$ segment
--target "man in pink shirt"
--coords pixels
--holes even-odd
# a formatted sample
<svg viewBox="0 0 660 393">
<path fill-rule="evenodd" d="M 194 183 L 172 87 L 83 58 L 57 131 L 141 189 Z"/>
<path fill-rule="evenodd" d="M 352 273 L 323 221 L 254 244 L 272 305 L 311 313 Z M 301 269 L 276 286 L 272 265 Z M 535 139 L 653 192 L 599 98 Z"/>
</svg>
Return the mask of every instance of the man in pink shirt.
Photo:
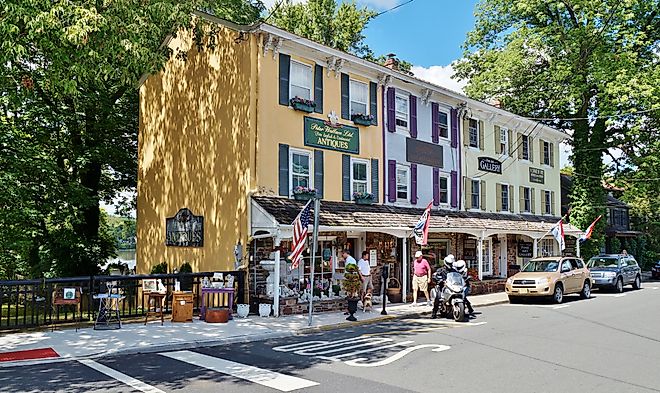
<svg viewBox="0 0 660 393">
<path fill-rule="evenodd" d="M 431 279 L 431 268 L 427 260 L 423 258 L 423 254 L 420 250 L 415 253 L 415 259 L 413 262 L 413 275 L 412 279 L 413 299 L 413 305 L 417 305 L 417 294 L 418 290 L 422 290 L 424 293 L 427 301 L 427 305 L 431 305 L 428 289 L 428 285 Z"/>
</svg>

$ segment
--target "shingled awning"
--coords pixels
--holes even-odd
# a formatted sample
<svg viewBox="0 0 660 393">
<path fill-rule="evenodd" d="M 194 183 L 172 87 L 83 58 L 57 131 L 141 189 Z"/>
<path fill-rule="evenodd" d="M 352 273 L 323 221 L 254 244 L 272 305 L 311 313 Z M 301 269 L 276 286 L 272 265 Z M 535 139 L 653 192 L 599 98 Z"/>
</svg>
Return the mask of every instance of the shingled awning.
<svg viewBox="0 0 660 393">
<path fill-rule="evenodd" d="M 525 234 L 532 237 L 539 237 L 548 232 L 560 217 L 528 215 L 523 214 L 481 213 L 476 212 L 456 211 L 434 208 L 431 214 L 430 232 L 457 232 L 474 234 L 483 232 L 485 236 L 508 233 L 515 234 Z M 412 208 L 384 205 L 360 205 L 350 202 L 325 201 L 321 202 L 319 225 L 321 230 L 342 230 L 347 229 L 389 232 L 398 231 L 406 232 L 411 230 L 423 212 L 423 208 Z M 272 196 L 253 196 L 253 202 L 281 227 L 288 228 L 307 202 Z M 569 224 L 564 224 L 564 234 L 577 237 L 583 233 Z"/>
</svg>

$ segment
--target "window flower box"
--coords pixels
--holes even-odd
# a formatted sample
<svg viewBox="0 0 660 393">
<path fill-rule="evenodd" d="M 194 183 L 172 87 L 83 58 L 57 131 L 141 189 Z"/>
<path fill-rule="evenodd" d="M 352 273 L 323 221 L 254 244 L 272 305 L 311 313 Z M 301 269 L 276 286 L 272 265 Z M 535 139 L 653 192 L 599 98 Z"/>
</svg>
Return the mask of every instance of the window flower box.
<svg viewBox="0 0 660 393">
<path fill-rule="evenodd" d="M 293 195 L 295 200 L 306 201 L 310 200 L 316 197 L 317 192 L 316 189 L 312 188 L 302 187 L 296 187 L 293 191 Z"/>
<path fill-rule="evenodd" d="M 374 198 L 373 194 L 369 193 L 361 192 L 356 192 L 354 193 L 353 194 L 353 198 L 356 204 L 363 205 L 370 205 L 374 203 Z"/>
<path fill-rule="evenodd" d="M 351 115 L 351 119 L 355 124 L 360 125 L 367 126 L 371 126 L 374 118 L 372 115 L 361 114 L 357 113 L 359 114 L 353 114 Z"/>
<path fill-rule="evenodd" d="M 298 97 L 295 97 L 290 100 L 290 104 L 293 108 L 295 110 L 302 111 L 308 113 L 313 113 L 316 106 L 316 103 L 313 101 Z"/>
</svg>

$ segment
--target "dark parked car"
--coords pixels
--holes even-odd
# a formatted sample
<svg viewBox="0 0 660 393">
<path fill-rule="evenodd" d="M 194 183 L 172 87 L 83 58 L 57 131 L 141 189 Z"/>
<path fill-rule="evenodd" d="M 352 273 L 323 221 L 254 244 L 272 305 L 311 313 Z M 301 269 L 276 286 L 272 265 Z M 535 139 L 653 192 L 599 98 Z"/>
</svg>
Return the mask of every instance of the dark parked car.
<svg viewBox="0 0 660 393">
<path fill-rule="evenodd" d="M 631 285 L 635 289 L 641 288 L 641 270 L 634 257 L 627 255 L 601 255 L 590 259 L 587 265 L 590 271 L 594 288 L 608 288 L 613 289 L 617 292 L 623 292 L 624 285 Z"/>
<path fill-rule="evenodd" d="M 660 261 L 659 261 L 652 267 L 651 272 L 652 278 L 655 279 L 660 278 Z"/>
</svg>

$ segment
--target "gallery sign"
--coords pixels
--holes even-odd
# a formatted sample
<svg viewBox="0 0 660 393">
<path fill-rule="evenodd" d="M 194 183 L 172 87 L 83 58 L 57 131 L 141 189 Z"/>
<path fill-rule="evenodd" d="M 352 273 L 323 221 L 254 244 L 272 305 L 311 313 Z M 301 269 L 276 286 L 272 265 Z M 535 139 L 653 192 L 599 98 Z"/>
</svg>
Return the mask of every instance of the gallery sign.
<svg viewBox="0 0 660 393">
<path fill-rule="evenodd" d="M 478 157 L 478 163 L 479 169 L 482 171 L 500 174 L 502 173 L 502 163 L 495 159 L 488 157 Z"/>
<path fill-rule="evenodd" d="M 530 167 L 529 170 L 529 181 L 534 183 L 543 184 L 544 184 L 544 170 Z"/>
<path fill-rule="evenodd" d="M 359 154 L 359 128 L 340 124 L 333 125 L 332 123 L 309 117 L 304 117 L 304 144 L 307 146 L 339 151 L 348 153 Z"/>
<path fill-rule="evenodd" d="M 203 247 L 204 231 L 204 227 L 203 216 L 195 216 L 188 208 L 182 208 L 172 217 L 166 219 L 166 246 L 191 247 Z"/>
<path fill-rule="evenodd" d="M 431 166 L 439 168 L 443 168 L 443 147 L 439 145 L 431 143 L 419 141 L 419 140 L 411 138 L 406 138 L 406 159 L 408 162 Z"/>
<path fill-rule="evenodd" d="M 531 242 L 518 242 L 517 249 L 518 247 L 518 257 L 525 258 L 529 258 L 533 257 L 533 243 Z"/>
</svg>

